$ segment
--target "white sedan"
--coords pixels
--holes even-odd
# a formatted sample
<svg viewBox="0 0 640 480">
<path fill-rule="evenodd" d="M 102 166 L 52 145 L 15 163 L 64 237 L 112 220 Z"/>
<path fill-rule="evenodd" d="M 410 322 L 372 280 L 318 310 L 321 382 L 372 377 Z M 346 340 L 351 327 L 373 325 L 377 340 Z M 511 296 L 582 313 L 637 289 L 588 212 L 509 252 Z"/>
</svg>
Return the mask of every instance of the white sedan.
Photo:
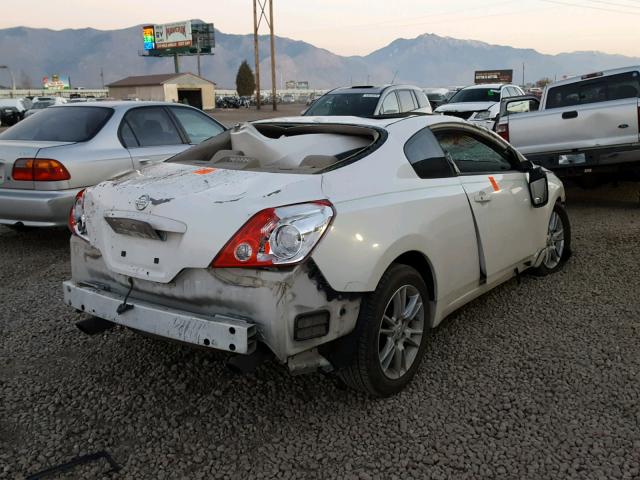
<svg viewBox="0 0 640 480">
<path fill-rule="evenodd" d="M 86 333 L 97 333 L 117 323 L 146 334 L 233 353 L 230 364 L 247 369 L 271 353 L 292 372 L 334 371 L 350 386 L 376 396 L 395 394 L 411 380 L 428 345 L 428 331 L 459 307 L 527 269 L 543 275 L 559 270 L 570 254 L 570 228 L 563 185 L 554 174 L 533 165 L 494 133 L 447 116 L 413 116 L 378 120 L 349 117 L 298 117 L 240 125 L 166 161 L 81 191 L 70 216 L 72 279 L 63 283 L 65 303 L 92 316 L 77 324 Z"/>
</svg>

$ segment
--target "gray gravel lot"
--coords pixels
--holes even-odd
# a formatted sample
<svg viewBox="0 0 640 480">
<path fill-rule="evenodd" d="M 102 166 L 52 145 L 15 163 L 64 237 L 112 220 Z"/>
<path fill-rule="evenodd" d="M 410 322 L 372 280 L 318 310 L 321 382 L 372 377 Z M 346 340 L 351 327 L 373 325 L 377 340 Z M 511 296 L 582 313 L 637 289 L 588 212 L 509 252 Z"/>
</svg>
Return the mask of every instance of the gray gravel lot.
<svg viewBox="0 0 640 480">
<path fill-rule="evenodd" d="M 219 355 L 140 337 L 121 328 L 93 338 L 82 335 L 72 324 L 82 316 L 62 305 L 60 282 L 69 276 L 68 235 L 65 230 L 16 232 L 0 228 L 0 477 L 14 479 L 69 460 L 78 455 L 106 449 L 123 468 L 110 478 L 326 478 L 587 479 L 640 478 L 640 266 L 640 207 L 635 184 L 624 188 L 569 192 L 575 255 L 561 273 L 548 278 L 523 277 L 520 285 L 513 280 L 458 311 L 433 333 L 427 356 L 411 387 L 394 398 L 376 401 L 340 388 L 334 380 L 318 375 L 292 377 L 276 364 L 263 365 L 254 376 L 236 376 L 226 371 Z M 75 470 L 61 478 L 100 478 L 107 465 L 103 462 Z"/>
</svg>

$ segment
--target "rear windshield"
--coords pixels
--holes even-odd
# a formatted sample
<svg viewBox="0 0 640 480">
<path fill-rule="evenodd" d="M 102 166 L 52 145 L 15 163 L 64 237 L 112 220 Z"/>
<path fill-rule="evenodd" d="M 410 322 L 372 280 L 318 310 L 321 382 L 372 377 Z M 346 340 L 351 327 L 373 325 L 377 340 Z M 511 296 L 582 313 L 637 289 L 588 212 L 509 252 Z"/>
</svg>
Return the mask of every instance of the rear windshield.
<svg viewBox="0 0 640 480">
<path fill-rule="evenodd" d="M 53 107 L 45 109 L 36 115 L 32 115 L 4 132 L 0 136 L 0 140 L 22 140 L 45 141 L 80 142 L 88 141 L 99 132 L 113 113 L 113 109 L 102 107 L 77 107 Z"/>
<path fill-rule="evenodd" d="M 321 97 L 305 112 L 305 116 L 338 116 L 342 115 L 353 116 L 374 116 L 376 107 L 380 98 L 380 94 L 368 93 L 343 93 L 341 94 L 328 94 Z"/>
<path fill-rule="evenodd" d="M 365 156 L 378 147 L 386 137 L 381 130 L 371 127 L 351 125 L 311 124 L 246 123 L 237 126 L 205 141 L 171 158 L 169 162 L 225 169 L 283 173 L 300 173 L 311 174 L 338 168 Z"/>
<path fill-rule="evenodd" d="M 545 108 L 550 109 L 615 100 L 638 97 L 640 93 L 640 76 L 639 72 L 629 72 L 621 74 L 607 76 L 550 88 Z"/>
<path fill-rule="evenodd" d="M 492 88 L 471 88 L 469 89 L 464 89 L 459 91 L 450 99 L 450 103 L 479 102 L 500 102 L 500 89 Z"/>
</svg>

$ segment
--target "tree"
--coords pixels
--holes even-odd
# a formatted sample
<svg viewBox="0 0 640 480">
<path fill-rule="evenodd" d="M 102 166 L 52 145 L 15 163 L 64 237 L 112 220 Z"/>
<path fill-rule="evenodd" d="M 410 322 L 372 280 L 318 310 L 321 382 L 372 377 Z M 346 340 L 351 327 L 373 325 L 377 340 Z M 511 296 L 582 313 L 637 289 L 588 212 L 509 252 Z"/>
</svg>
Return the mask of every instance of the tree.
<svg viewBox="0 0 640 480">
<path fill-rule="evenodd" d="M 19 84 L 21 88 L 27 89 L 31 89 L 33 87 L 33 83 L 30 76 L 23 70 L 21 70 L 20 80 Z"/>
<path fill-rule="evenodd" d="M 254 75 L 247 61 L 245 59 L 239 67 L 238 72 L 236 78 L 236 84 L 237 92 L 239 96 L 249 96 L 253 95 L 256 87 Z"/>
</svg>

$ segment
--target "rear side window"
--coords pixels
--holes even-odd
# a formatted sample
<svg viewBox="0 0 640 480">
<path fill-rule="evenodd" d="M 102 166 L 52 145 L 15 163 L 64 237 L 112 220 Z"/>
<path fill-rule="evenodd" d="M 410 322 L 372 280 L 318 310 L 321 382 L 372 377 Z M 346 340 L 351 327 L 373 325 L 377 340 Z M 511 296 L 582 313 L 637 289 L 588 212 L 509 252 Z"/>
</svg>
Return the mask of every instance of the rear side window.
<svg viewBox="0 0 640 480">
<path fill-rule="evenodd" d="M 397 91 L 400 102 L 401 112 L 408 112 L 416 109 L 417 107 L 412 92 L 408 90 L 401 90 Z"/>
<path fill-rule="evenodd" d="M 404 147 L 405 155 L 413 167 L 416 173 L 419 177 L 424 179 L 433 178 L 443 178 L 455 176 L 455 173 L 433 133 L 428 128 L 424 128 L 412 136 L 406 143 Z"/>
<path fill-rule="evenodd" d="M 125 115 L 124 120 L 130 127 L 140 147 L 144 147 L 184 144 L 176 127 L 166 111 L 161 107 L 146 107 L 132 109 Z M 122 128 L 119 135 L 123 136 Z"/>
<path fill-rule="evenodd" d="M 418 102 L 419 108 L 423 108 L 431 106 L 430 105 L 430 104 L 426 94 L 423 92 L 414 90 L 413 93 L 414 93 L 416 97 Z"/>
<path fill-rule="evenodd" d="M 390 92 L 384 99 L 381 109 L 380 114 L 384 115 L 385 114 L 396 114 L 400 112 L 400 108 L 398 102 L 395 92 Z"/>
<path fill-rule="evenodd" d="M 188 137 L 191 144 L 197 144 L 224 131 L 224 128 L 216 122 L 210 117 L 194 109 L 181 107 L 171 107 L 171 110 L 181 124 Z"/>
<path fill-rule="evenodd" d="M 113 113 L 113 109 L 104 107 L 86 107 L 54 107 L 46 109 L 25 119 L 0 135 L 0 139 L 7 140 L 59 141 L 64 142 L 84 142 L 90 140 L 101 130 Z"/>
<path fill-rule="evenodd" d="M 545 109 L 559 108 L 629 98 L 638 98 L 640 91 L 640 74 L 637 72 L 626 72 L 626 73 L 597 78 L 556 87 L 550 88 Z"/>
</svg>

